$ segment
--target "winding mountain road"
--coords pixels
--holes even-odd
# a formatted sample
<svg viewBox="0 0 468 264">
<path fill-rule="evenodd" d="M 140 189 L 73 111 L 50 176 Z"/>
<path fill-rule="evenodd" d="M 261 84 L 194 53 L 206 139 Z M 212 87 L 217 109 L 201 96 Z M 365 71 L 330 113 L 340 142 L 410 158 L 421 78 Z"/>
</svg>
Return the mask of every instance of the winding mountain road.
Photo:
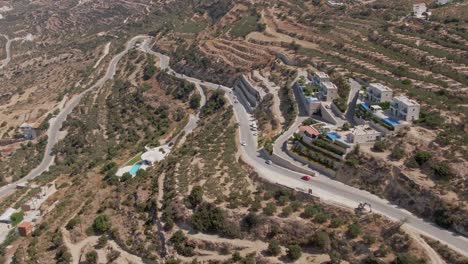
<svg viewBox="0 0 468 264">
<path fill-rule="evenodd" d="M 319 174 L 309 182 L 301 181 L 302 174 L 279 166 L 266 164 L 265 159 L 257 148 L 257 141 L 250 128 L 250 116 L 242 105 L 234 102 L 235 98 L 231 88 L 216 84 L 203 81 L 177 73 L 169 67 L 169 57 L 151 50 L 149 46 L 151 37 L 141 36 L 135 37 L 128 42 L 125 50 L 115 56 L 109 64 L 106 74 L 91 87 L 72 99 L 56 117 L 51 120 L 48 132 L 49 138 L 44 157 L 40 165 L 19 182 L 35 178 L 43 172 L 47 170 L 54 160 L 51 150 L 58 140 L 58 135 L 63 123 L 85 94 L 92 90 L 100 87 L 115 74 L 117 64 L 127 51 L 139 40 L 145 40 L 139 49 L 159 57 L 160 68 L 177 77 L 193 83 L 198 87 L 202 86 L 212 89 L 221 89 L 225 91 L 227 100 L 232 104 L 235 116 L 238 121 L 241 141 L 245 141 L 247 145 L 240 149 L 242 159 L 257 171 L 260 176 L 269 181 L 278 184 L 301 190 L 311 188 L 314 194 L 326 202 L 343 206 L 354 209 L 361 200 L 371 203 L 374 211 L 396 221 L 406 219 L 405 227 L 410 229 L 419 234 L 423 234 L 434 239 L 438 240 L 464 255 L 468 257 L 468 239 L 441 228 L 429 222 L 422 220 L 406 210 L 391 204 L 387 201 L 365 191 L 341 183 Z M 11 184 L 0 189 L 0 197 L 10 193 L 14 190 L 15 186 Z"/>
<path fill-rule="evenodd" d="M 310 182 L 306 182 L 300 179 L 303 174 L 275 165 L 267 165 L 265 158 L 257 149 L 257 141 L 250 128 L 250 116 L 245 109 L 240 103 L 234 103 L 235 99 L 231 88 L 179 74 L 169 67 L 169 57 L 160 53 L 152 51 L 149 45 L 150 39 L 146 39 L 140 49 L 159 57 L 161 69 L 166 70 L 168 73 L 196 84 L 204 86 L 213 89 L 221 89 L 226 91 L 226 97 L 233 107 L 235 115 L 239 124 L 240 136 L 240 140 L 246 142 L 246 146 L 241 147 L 241 156 L 243 160 L 257 171 L 261 177 L 271 182 L 286 186 L 295 189 L 302 190 L 311 188 L 315 196 L 318 196 L 322 200 L 329 203 L 347 207 L 351 209 L 356 208 L 359 202 L 364 201 L 372 204 L 373 211 L 389 218 L 395 221 L 405 220 L 404 226 L 418 234 L 422 234 L 440 241 L 461 254 L 468 256 L 468 239 L 462 236 L 437 226 L 414 215 L 410 212 L 404 209 L 390 203 L 390 202 L 368 192 L 349 186 L 320 174 L 313 178 Z M 288 131 L 281 136 L 274 146 L 281 146 L 283 141 L 291 131 Z M 299 117 L 296 121 L 294 125 L 298 124 L 305 117 Z"/>
<path fill-rule="evenodd" d="M 8 65 L 8 64 L 11 60 L 11 44 L 14 39 L 10 39 L 7 35 L 0 34 L 0 36 L 4 37 L 7 41 L 7 42 L 5 46 L 6 54 L 6 58 L 1 61 L 0 62 L 0 69 L 2 69 Z"/>
<path fill-rule="evenodd" d="M 115 74 L 117 65 L 120 60 L 137 41 L 145 38 L 146 36 L 139 35 L 127 42 L 125 49 L 114 57 L 111 61 L 104 76 L 100 79 L 92 86 L 70 100 L 60 112 L 57 116 L 53 117 L 49 122 L 49 127 L 47 133 L 48 139 L 43 159 L 42 159 L 41 163 L 26 176 L 21 179 L 0 188 L 0 198 L 10 194 L 16 189 L 16 185 L 33 179 L 42 174 L 43 172 L 48 171 L 49 167 L 53 164 L 55 157 L 52 152 L 52 150 L 59 140 L 60 129 L 61 129 L 64 122 L 68 116 L 79 103 L 84 96 L 91 91 L 101 87 L 108 80 L 112 79 Z"/>
</svg>

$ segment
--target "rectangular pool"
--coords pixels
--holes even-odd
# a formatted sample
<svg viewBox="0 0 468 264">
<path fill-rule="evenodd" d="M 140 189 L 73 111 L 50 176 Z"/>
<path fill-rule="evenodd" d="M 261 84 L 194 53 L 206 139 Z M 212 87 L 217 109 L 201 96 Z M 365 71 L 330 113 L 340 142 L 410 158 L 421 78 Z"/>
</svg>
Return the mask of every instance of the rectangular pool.
<svg viewBox="0 0 468 264">
<path fill-rule="evenodd" d="M 387 124 L 393 127 L 400 124 L 399 121 L 396 120 L 392 118 L 384 118 L 383 121 Z"/>
</svg>

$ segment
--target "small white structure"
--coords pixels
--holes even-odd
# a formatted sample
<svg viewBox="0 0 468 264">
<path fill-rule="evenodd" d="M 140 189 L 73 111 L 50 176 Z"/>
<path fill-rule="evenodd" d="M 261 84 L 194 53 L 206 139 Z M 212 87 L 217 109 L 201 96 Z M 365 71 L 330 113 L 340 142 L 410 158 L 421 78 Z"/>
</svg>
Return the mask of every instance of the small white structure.
<svg viewBox="0 0 468 264">
<path fill-rule="evenodd" d="M 418 120 L 419 118 L 420 110 L 420 106 L 416 101 L 412 100 L 405 96 L 398 96 L 393 98 L 392 102 L 390 104 L 390 110 L 393 116 L 399 119 L 401 119 L 409 122 L 410 121 Z"/>
<path fill-rule="evenodd" d="M 380 83 L 371 83 L 367 89 L 367 96 L 370 103 L 374 103 L 387 102 L 391 101 L 393 93 L 392 89 Z"/>
<path fill-rule="evenodd" d="M 351 143 L 358 144 L 373 142 L 377 140 L 381 137 L 382 133 L 375 130 L 366 125 L 362 126 L 356 126 L 356 127 L 352 129 L 351 133 L 347 134 L 348 139 Z"/>
<path fill-rule="evenodd" d="M 426 19 L 429 15 L 430 17 L 430 12 L 428 12 L 428 9 L 425 3 L 418 3 L 413 5 L 413 13 L 416 18 L 422 18 Z"/>
<path fill-rule="evenodd" d="M 18 211 L 13 208 L 8 208 L 0 217 L 0 223 L 10 224 L 11 222 L 11 216 Z"/>
</svg>

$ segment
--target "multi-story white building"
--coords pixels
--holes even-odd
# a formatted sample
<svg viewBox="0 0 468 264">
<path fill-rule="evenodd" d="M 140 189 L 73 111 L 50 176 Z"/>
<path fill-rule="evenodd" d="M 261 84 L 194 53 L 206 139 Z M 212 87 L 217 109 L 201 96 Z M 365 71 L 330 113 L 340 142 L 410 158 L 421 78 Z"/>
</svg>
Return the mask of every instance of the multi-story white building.
<svg viewBox="0 0 468 264">
<path fill-rule="evenodd" d="M 367 96 L 370 103 L 373 103 L 388 102 L 392 100 L 393 92 L 390 88 L 382 84 L 378 83 L 371 83 L 367 89 Z"/>
<path fill-rule="evenodd" d="M 320 86 L 319 93 L 321 98 L 329 102 L 332 101 L 338 97 L 338 89 L 336 85 L 331 82 L 327 81 L 329 82 L 322 82 Z"/>
<path fill-rule="evenodd" d="M 420 110 L 420 106 L 416 101 L 412 100 L 405 96 L 396 96 L 398 97 L 394 97 L 390 104 L 390 110 L 392 115 L 397 118 L 400 119 L 407 121 L 411 121 L 418 120 L 419 118 Z"/>
<path fill-rule="evenodd" d="M 413 5 L 413 13 L 415 17 L 420 18 L 428 18 L 426 17 L 430 15 L 430 12 L 428 12 L 428 9 L 425 3 L 418 3 Z"/>
<path fill-rule="evenodd" d="M 330 78 L 329 75 L 324 72 L 318 71 L 314 73 L 312 77 L 312 81 L 313 81 L 315 85 L 319 86 L 324 82 L 330 82 Z"/>
</svg>

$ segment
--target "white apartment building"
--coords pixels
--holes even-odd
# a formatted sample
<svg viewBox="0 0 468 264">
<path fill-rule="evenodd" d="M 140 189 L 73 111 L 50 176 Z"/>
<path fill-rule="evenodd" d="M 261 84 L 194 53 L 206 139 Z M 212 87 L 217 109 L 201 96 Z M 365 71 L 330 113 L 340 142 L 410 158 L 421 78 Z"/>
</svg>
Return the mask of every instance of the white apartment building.
<svg viewBox="0 0 468 264">
<path fill-rule="evenodd" d="M 405 96 L 396 96 L 398 97 L 394 97 L 390 104 L 390 110 L 393 116 L 399 119 L 401 119 L 407 121 L 411 121 L 418 120 L 419 118 L 420 110 L 420 106 L 416 101 L 412 100 Z"/>
<path fill-rule="evenodd" d="M 367 96 L 370 103 L 390 102 L 392 100 L 393 92 L 390 88 L 382 84 L 378 83 L 371 83 L 367 89 Z"/>
</svg>

